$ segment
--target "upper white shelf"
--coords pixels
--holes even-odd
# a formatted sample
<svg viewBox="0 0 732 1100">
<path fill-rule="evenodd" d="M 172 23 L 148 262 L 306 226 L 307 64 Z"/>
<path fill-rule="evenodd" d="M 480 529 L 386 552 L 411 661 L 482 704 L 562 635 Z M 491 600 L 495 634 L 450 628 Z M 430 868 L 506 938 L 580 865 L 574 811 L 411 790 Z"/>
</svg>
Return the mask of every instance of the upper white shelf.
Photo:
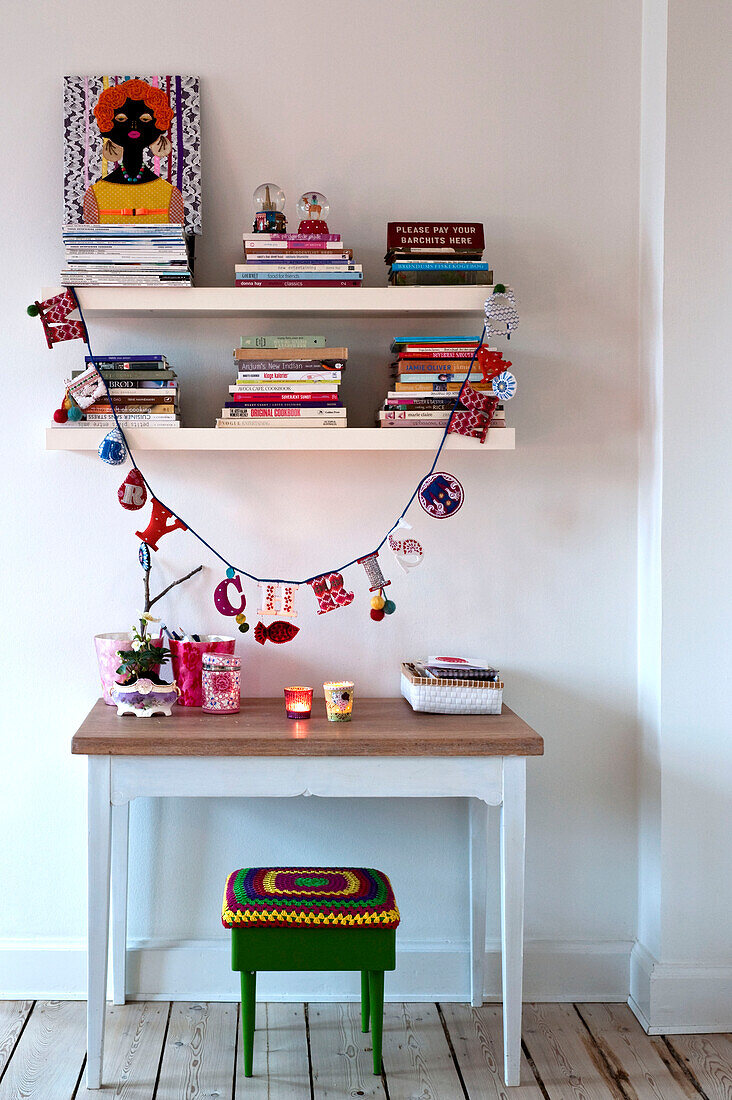
<svg viewBox="0 0 732 1100">
<path fill-rule="evenodd" d="M 306 313 L 357 315 L 461 314 L 482 313 L 484 303 L 492 287 L 429 287 L 275 288 L 198 287 L 190 288 L 107 287 L 81 288 L 78 292 L 81 305 L 85 313 L 115 315 L 148 313 L 163 316 L 212 316 L 245 314 Z M 43 290 L 43 298 L 58 292 L 57 288 Z"/>
<path fill-rule="evenodd" d="M 294 428 L 231 428 L 130 429 L 125 431 L 133 450 L 221 451 L 435 451 L 442 436 L 442 430 L 429 428 L 378 428 L 308 429 Z M 108 429 L 64 426 L 46 428 L 46 450 L 95 451 Z M 515 450 L 515 432 L 511 427 L 489 430 L 485 445 L 474 439 L 452 434 L 446 442 L 446 449 L 472 451 L 477 454 L 487 450 Z"/>
</svg>

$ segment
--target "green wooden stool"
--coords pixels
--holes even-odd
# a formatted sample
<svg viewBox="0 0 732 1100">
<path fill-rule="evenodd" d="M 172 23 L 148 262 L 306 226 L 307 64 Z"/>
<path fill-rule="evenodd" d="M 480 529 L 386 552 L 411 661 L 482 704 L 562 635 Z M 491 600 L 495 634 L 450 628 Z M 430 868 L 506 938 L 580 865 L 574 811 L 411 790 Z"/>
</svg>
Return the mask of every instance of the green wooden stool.
<svg viewBox="0 0 732 1100">
<path fill-rule="evenodd" d="M 257 970 L 276 971 L 360 970 L 362 1031 L 372 1030 L 373 1074 L 380 1074 L 383 1022 L 384 971 L 396 969 L 396 929 L 400 920 L 391 884 L 385 874 L 370 868 L 243 868 L 228 875 L 223 901 L 222 920 L 225 927 L 232 929 L 232 969 L 241 973 L 242 1022 L 245 1078 L 252 1076 Z"/>
</svg>

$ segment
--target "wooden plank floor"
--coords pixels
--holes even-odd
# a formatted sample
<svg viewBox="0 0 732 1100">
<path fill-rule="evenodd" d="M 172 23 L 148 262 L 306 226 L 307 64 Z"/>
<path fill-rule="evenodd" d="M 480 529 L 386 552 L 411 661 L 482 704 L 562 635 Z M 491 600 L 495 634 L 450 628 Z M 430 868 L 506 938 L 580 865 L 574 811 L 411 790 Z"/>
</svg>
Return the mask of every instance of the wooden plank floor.
<svg viewBox="0 0 732 1100">
<path fill-rule="evenodd" d="M 85 1005 L 80 1002 L 0 1002 L 0 1100 L 102 1100 L 105 1095 L 127 1100 L 336 1100 L 361 1096 L 386 1100 L 732 1100 L 732 1035 L 647 1037 L 627 1006 L 616 1004 L 549 1004 L 525 1005 L 521 1086 L 506 1090 L 502 1082 L 501 1006 L 486 1005 L 476 1011 L 462 1004 L 386 1004 L 385 1011 L 382 1074 L 372 1074 L 370 1036 L 361 1033 L 359 1008 L 353 1004 L 258 1004 L 254 1078 L 243 1077 L 238 1005 L 200 1002 L 140 1003 L 108 1007 L 103 1091 L 87 1092 L 83 1079 L 85 1064 Z"/>
</svg>

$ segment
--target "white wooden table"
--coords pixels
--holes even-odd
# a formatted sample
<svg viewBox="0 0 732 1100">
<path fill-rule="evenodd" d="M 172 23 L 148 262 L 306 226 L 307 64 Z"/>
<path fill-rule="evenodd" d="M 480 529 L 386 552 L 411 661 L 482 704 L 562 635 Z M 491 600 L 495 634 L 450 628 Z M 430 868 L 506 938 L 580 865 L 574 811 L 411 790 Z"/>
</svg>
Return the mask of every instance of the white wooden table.
<svg viewBox="0 0 732 1100">
<path fill-rule="evenodd" d="M 328 723 L 320 713 L 305 723 L 286 720 L 282 699 L 243 700 L 239 715 L 211 717 L 194 708 L 176 707 L 171 718 L 121 718 L 99 699 L 73 739 L 71 752 L 88 755 L 88 933 L 87 1088 L 98 1089 L 102 1083 L 111 873 L 112 977 L 114 1003 L 124 1003 L 125 977 L 129 802 L 138 797 L 292 797 L 303 794 L 324 797 L 465 797 L 470 799 L 471 1003 L 476 1006 L 483 1001 L 487 886 L 487 806 L 500 806 L 501 927 L 504 1042 L 504 1076 L 506 1085 L 520 1084 L 524 882 L 526 757 L 543 754 L 543 739 L 507 707 L 497 716 L 458 716 L 415 714 L 403 699 L 358 699 L 350 725 Z M 255 863 L 255 854 L 247 852 L 246 861 Z"/>
</svg>

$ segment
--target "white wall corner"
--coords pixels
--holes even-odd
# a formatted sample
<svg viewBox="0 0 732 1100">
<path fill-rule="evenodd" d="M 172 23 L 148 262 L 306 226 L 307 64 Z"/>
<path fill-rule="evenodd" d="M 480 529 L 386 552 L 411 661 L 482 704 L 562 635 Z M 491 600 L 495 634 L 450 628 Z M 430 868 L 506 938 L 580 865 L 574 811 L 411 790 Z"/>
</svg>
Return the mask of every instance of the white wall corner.
<svg viewBox="0 0 732 1100">
<path fill-rule="evenodd" d="M 632 949 L 630 961 L 630 993 L 628 1004 L 648 1034 L 726 1033 L 732 1030 L 732 965 L 692 965 L 679 963 L 661 964 L 641 943 L 636 942 Z"/>
</svg>

